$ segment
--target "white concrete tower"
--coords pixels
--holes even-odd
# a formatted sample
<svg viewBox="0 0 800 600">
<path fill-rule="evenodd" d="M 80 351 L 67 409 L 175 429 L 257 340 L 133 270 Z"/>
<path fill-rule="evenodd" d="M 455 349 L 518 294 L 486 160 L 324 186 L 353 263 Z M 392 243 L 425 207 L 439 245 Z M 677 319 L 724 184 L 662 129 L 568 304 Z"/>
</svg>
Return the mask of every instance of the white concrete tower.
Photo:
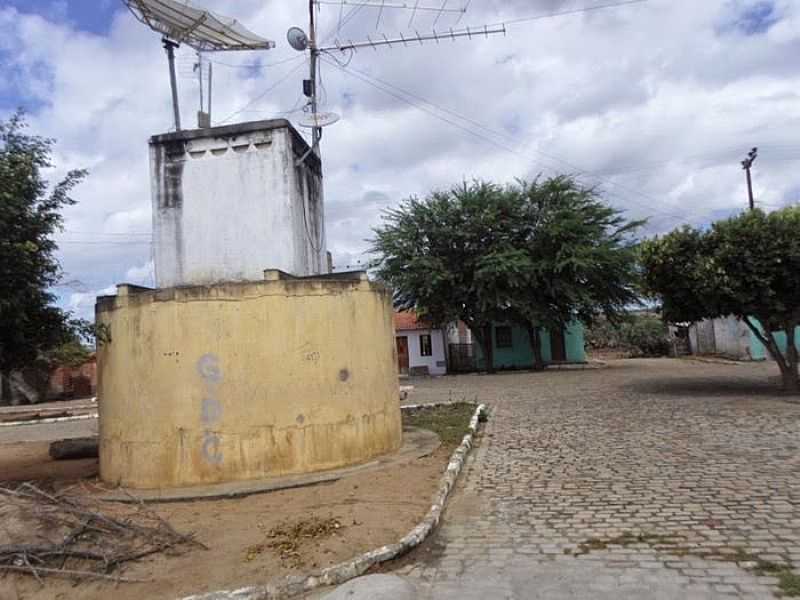
<svg viewBox="0 0 800 600">
<path fill-rule="evenodd" d="M 321 162 L 318 157 L 288 121 L 280 119 L 204 129 L 182 131 L 154 136 L 150 140 L 151 183 L 156 283 L 159 288 L 192 285 L 208 285 L 225 281 L 262 280 L 264 269 L 278 269 L 297 276 L 308 276 L 327 272 Z"/>
</svg>

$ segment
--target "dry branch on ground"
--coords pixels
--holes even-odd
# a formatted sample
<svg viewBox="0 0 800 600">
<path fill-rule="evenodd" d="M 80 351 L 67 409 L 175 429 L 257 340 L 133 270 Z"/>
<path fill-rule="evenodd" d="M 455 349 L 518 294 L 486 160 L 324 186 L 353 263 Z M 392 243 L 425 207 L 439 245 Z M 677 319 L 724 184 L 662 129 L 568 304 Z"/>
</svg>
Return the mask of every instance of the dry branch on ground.
<svg viewBox="0 0 800 600">
<path fill-rule="evenodd" d="M 120 567 L 126 563 L 159 553 L 182 554 L 194 546 L 205 547 L 191 535 L 178 533 L 169 523 L 143 504 L 120 506 L 101 510 L 97 502 L 85 496 L 70 495 L 68 491 L 47 491 L 30 483 L 24 483 L 16 487 L 0 487 L 0 517 L 5 526 L 0 533 L 0 572 L 20 572 L 32 576 L 40 582 L 47 577 L 67 578 L 77 582 L 92 579 L 109 579 L 122 582 L 135 581 L 120 574 Z"/>
</svg>

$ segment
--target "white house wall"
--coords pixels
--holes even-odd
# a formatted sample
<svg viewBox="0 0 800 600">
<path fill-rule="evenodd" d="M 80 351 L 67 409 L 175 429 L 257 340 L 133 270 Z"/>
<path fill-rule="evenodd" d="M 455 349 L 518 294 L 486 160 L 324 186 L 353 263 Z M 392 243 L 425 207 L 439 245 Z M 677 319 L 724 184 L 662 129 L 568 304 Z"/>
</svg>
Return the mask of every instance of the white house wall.
<svg viewBox="0 0 800 600">
<path fill-rule="evenodd" d="M 428 372 L 432 375 L 443 375 L 447 372 L 444 346 L 442 334 L 441 330 L 402 330 L 395 332 L 398 337 L 408 337 L 409 359 L 409 368 L 422 367 L 428 367 Z M 420 335 L 430 335 L 432 344 L 432 356 L 421 356 Z"/>
</svg>

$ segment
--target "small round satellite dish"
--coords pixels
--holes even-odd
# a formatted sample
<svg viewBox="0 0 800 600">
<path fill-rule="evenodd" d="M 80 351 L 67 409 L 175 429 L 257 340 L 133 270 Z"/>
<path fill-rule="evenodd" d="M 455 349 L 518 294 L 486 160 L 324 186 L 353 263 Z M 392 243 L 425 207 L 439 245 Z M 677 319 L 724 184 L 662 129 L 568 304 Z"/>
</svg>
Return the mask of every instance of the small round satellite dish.
<svg viewBox="0 0 800 600">
<path fill-rule="evenodd" d="M 338 114 L 329 112 L 320 112 L 313 114 L 307 114 L 297 121 L 301 127 L 308 128 L 320 128 L 332 125 L 341 119 Z"/>
<path fill-rule="evenodd" d="M 308 47 L 308 38 L 305 32 L 300 27 L 291 27 L 287 33 L 287 39 L 291 47 L 298 51 L 305 51 Z"/>
</svg>

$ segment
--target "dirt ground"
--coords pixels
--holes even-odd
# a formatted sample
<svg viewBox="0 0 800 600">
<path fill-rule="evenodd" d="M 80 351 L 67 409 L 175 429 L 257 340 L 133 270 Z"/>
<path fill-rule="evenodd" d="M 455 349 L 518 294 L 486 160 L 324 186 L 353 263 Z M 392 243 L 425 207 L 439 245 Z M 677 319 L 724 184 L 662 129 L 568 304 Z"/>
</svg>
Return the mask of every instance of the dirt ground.
<svg viewBox="0 0 800 600">
<path fill-rule="evenodd" d="M 197 548 L 178 556 L 159 554 L 125 566 L 120 573 L 127 578 L 149 580 L 145 583 L 85 582 L 75 586 L 71 581 L 47 579 L 42 586 L 31 576 L 12 574 L 0 575 L 0 600 L 106 599 L 113 596 L 115 600 L 174 599 L 187 595 L 266 582 L 273 578 L 292 573 L 307 573 L 348 559 L 358 554 L 398 540 L 417 524 L 427 511 L 451 452 L 453 445 L 443 445 L 431 455 L 376 470 L 353 474 L 331 483 L 234 499 L 155 504 L 150 505 L 179 532 L 194 534 L 208 549 Z M 91 492 L 96 479 L 97 460 L 53 462 L 48 459 L 46 443 L 0 444 L 0 480 L 47 479 L 57 489 L 79 484 L 76 490 Z M 299 548 L 287 548 L 278 543 L 285 539 L 274 531 L 317 519 L 315 523 L 328 523 L 327 530 L 317 537 L 300 539 Z"/>
<path fill-rule="evenodd" d="M 55 479 L 61 481 L 68 481 L 95 477 L 98 472 L 98 459 L 88 459 L 64 461 L 53 461 L 49 455 L 49 442 L 23 442 L 15 443 L 0 444 L 0 481 L 22 481 Z M 4 600 L 1 595 L 0 600 Z"/>
</svg>

